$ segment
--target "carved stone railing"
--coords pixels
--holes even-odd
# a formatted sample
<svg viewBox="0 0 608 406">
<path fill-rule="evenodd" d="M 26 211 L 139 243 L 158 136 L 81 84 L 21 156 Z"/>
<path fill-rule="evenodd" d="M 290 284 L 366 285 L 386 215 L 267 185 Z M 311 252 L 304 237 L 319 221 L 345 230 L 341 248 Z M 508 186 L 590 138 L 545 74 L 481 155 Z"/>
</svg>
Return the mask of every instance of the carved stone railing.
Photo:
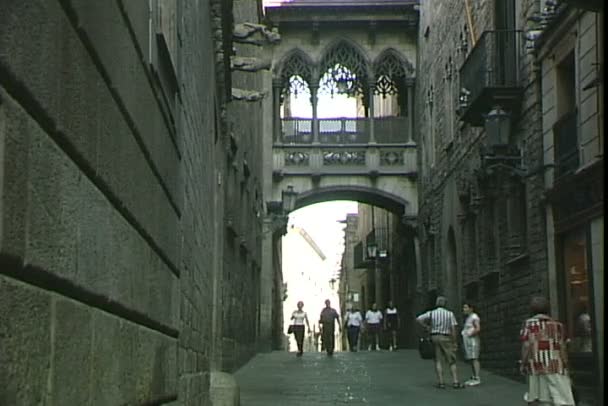
<svg viewBox="0 0 608 406">
<path fill-rule="evenodd" d="M 416 174 L 416 147 L 414 143 L 404 144 L 324 144 L 314 146 L 310 144 L 275 145 L 273 149 L 273 174 L 278 175 L 335 174 L 371 175 L 376 176 L 384 174 L 390 175 L 403 174 Z"/>
</svg>

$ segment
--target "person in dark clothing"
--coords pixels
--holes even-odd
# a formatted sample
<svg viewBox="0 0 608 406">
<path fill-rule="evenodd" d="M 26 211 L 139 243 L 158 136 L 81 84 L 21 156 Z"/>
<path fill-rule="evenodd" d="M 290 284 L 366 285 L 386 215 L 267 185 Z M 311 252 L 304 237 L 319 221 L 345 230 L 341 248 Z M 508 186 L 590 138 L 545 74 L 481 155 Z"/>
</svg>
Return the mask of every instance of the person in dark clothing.
<svg viewBox="0 0 608 406">
<path fill-rule="evenodd" d="M 400 326 L 400 322 L 399 315 L 397 309 L 394 305 L 392 300 L 390 300 L 387 307 L 385 311 L 384 325 L 385 329 L 390 333 L 390 338 L 389 351 L 397 350 L 397 333 Z"/>
<path fill-rule="evenodd" d="M 328 356 L 332 356 L 334 351 L 335 343 L 335 323 L 337 320 L 340 333 L 341 333 L 341 328 L 340 319 L 339 315 L 336 310 L 331 307 L 330 300 L 325 300 L 325 308 L 321 311 L 320 318 L 320 325 L 322 329 L 322 338 L 323 346 Z"/>
</svg>

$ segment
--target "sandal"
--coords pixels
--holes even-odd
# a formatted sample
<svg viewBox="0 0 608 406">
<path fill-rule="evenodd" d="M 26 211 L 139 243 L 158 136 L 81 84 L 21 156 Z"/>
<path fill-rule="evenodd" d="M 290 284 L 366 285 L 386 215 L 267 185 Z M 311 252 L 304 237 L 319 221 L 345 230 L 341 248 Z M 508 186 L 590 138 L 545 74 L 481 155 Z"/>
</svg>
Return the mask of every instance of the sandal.
<svg viewBox="0 0 608 406">
<path fill-rule="evenodd" d="M 456 389 L 462 389 L 466 387 L 461 383 L 459 382 L 454 382 L 456 383 L 453 383 L 453 388 Z"/>
<path fill-rule="evenodd" d="M 441 383 L 437 383 L 433 386 L 436 388 L 441 389 L 446 389 L 446 388 L 445 384 Z"/>
</svg>

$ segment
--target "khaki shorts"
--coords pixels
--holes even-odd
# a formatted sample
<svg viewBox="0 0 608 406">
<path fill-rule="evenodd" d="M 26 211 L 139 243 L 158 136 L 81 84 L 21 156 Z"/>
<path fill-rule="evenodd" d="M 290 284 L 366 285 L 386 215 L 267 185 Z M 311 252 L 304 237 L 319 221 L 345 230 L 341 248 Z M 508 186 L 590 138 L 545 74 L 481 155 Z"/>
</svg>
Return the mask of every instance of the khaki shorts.
<svg viewBox="0 0 608 406">
<path fill-rule="evenodd" d="M 456 359 L 455 348 L 454 342 L 451 336 L 441 335 L 431 335 L 431 341 L 433 342 L 435 350 L 435 355 L 437 360 L 443 359 L 446 364 L 450 365 L 456 363 Z"/>
</svg>

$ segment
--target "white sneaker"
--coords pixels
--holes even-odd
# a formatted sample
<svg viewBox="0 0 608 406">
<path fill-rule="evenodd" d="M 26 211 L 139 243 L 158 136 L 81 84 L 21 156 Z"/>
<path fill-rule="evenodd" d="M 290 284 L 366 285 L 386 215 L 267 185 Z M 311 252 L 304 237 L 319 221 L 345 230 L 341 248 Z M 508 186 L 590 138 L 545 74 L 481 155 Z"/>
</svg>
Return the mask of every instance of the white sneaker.
<svg viewBox="0 0 608 406">
<path fill-rule="evenodd" d="M 393 346 L 389 346 L 389 351 L 393 351 Z"/>
<path fill-rule="evenodd" d="M 377 351 L 380 351 L 380 349 L 378 345 L 375 346 L 377 347 L 375 347 Z"/>
<path fill-rule="evenodd" d="M 465 383 L 466 386 L 476 386 L 480 384 L 481 382 L 479 378 L 475 378 L 467 381 Z"/>
</svg>

